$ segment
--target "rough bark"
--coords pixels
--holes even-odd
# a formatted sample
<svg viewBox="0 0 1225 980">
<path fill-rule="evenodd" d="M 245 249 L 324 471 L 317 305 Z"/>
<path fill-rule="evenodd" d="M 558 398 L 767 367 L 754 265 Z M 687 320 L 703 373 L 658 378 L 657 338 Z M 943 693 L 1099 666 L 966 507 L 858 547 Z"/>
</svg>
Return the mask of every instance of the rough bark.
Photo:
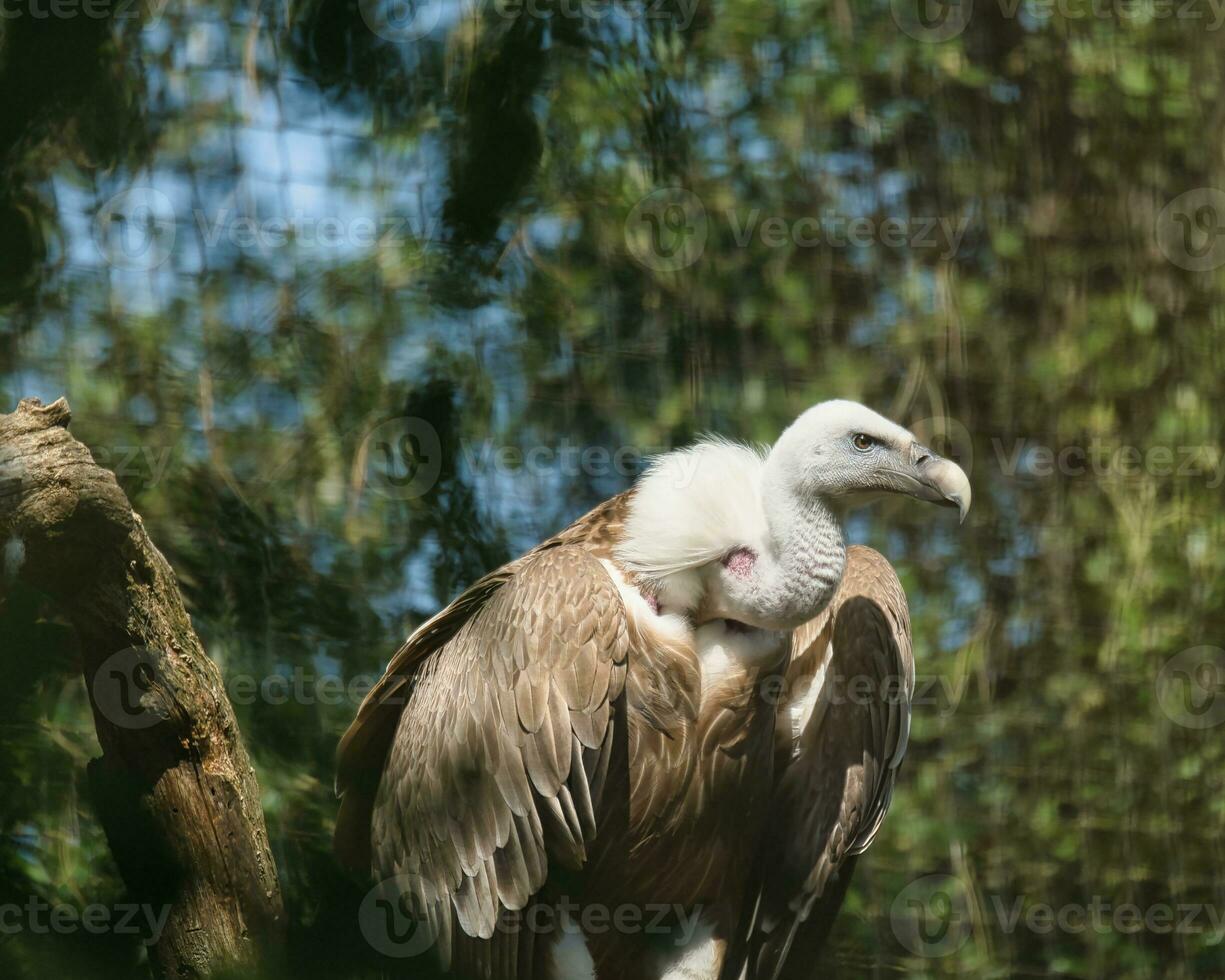
<svg viewBox="0 0 1225 980">
<path fill-rule="evenodd" d="M 172 570 L 152 542 L 112 473 L 95 464 L 87 448 L 67 432 L 70 410 L 63 398 L 47 406 L 26 398 L 14 413 L 0 416 L 0 587 L 17 579 L 49 595 L 74 625 L 80 640 L 84 673 L 103 755 L 90 766 L 89 777 L 97 809 L 125 884 L 135 900 L 170 907 L 166 924 L 150 953 L 156 972 L 165 977 L 202 977 L 228 966 L 261 962 L 277 947 L 284 923 L 283 905 L 264 820 L 257 781 L 216 666 L 208 659 L 193 629 Z"/>
</svg>

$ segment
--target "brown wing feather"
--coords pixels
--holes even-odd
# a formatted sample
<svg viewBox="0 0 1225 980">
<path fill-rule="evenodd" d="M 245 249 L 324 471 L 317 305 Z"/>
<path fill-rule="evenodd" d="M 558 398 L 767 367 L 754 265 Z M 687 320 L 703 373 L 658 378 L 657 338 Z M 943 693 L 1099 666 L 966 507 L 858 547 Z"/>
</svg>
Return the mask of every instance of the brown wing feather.
<svg viewBox="0 0 1225 980">
<path fill-rule="evenodd" d="M 788 675 L 788 690 L 805 690 L 805 681 L 825 662 L 825 675 L 820 694 L 804 730 L 782 756 L 761 863 L 761 890 L 748 942 L 748 980 L 807 975 L 841 899 L 856 856 L 870 845 L 888 808 L 897 769 L 906 747 L 914 679 L 909 617 L 904 592 L 888 560 L 869 548 L 851 547 L 841 587 L 828 611 L 810 626 L 796 631 L 798 641 Z"/>
<path fill-rule="evenodd" d="M 342 745 L 339 784 L 344 794 L 343 829 L 374 841 L 373 865 L 380 876 L 407 875 L 421 884 L 413 903 L 437 941 L 439 956 L 467 977 L 515 978 L 533 959 L 521 941 L 530 931 L 504 927 L 542 888 L 551 867 L 582 867 L 599 822 L 601 786 L 613 742 L 614 706 L 624 691 L 629 642 L 624 610 L 618 590 L 598 560 L 582 548 L 557 544 L 533 553 L 481 581 L 409 641 L 393 661 L 381 686 L 371 693 Z M 376 794 L 371 802 L 358 801 L 346 822 L 344 808 L 354 790 L 368 794 L 372 784 Z"/>
<path fill-rule="evenodd" d="M 450 640 L 484 602 L 512 576 L 518 563 L 512 563 L 478 580 L 449 606 L 418 629 L 394 655 L 382 677 L 365 697 L 355 718 L 338 745 L 335 790 L 341 801 L 334 837 L 334 848 L 342 862 L 355 871 L 366 873 L 371 867 L 371 812 L 396 725 L 407 702 L 411 679 L 420 664 Z"/>
<path fill-rule="evenodd" d="M 632 488 L 607 500 L 521 558 L 494 571 L 474 583 L 441 612 L 417 629 L 393 656 L 382 678 L 364 698 L 357 716 L 340 741 L 337 754 L 336 791 L 341 800 L 334 837 L 335 852 L 345 865 L 363 874 L 371 868 L 371 812 L 396 727 L 409 696 L 411 681 L 418 667 L 445 645 L 500 587 L 506 584 L 523 564 L 536 555 L 563 546 L 580 546 L 597 557 L 609 557 L 621 533 L 633 493 Z M 592 748 L 597 734 L 584 726 L 585 744 Z M 520 642 L 515 654 L 523 667 L 524 647 Z M 575 670 L 581 670 L 586 661 L 576 660 Z M 603 741 L 602 728 L 595 745 Z M 576 725 L 585 720 L 575 715 Z"/>
</svg>

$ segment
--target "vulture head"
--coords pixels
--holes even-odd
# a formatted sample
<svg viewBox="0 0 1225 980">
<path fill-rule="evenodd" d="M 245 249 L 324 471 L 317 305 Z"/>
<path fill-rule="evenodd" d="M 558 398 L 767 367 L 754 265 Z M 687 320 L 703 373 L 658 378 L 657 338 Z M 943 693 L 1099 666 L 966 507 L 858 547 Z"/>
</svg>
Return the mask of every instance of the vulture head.
<svg viewBox="0 0 1225 980">
<path fill-rule="evenodd" d="M 935 454 L 907 430 L 859 403 L 840 400 L 823 402 L 807 410 L 785 430 L 767 456 L 764 469 L 765 488 L 774 507 L 803 507 L 812 497 L 830 501 L 861 495 L 898 493 L 957 509 L 963 522 L 971 504 L 971 488 L 965 473 L 954 463 Z"/>
<path fill-rule="evenodd" d="M 889 492 L 957 508 L 963 520 L 972 500 L 969 481 L 960 467 L 923 446 L 913 434 L 861 404 L 839 400 L 819 403 L 802 414 L 766 453 L 717 439 L 665 455 L 649 471 L 637 489 L 620 555 L 626 565 L 654 587 L 663 611 L 681 613 L 699 625 L 712 620 L 769 631 L 790 630 L 820 614 L 837 590 L 845 564 L 845 546 L 837 514 L 843 503 Z"/>
</svg>

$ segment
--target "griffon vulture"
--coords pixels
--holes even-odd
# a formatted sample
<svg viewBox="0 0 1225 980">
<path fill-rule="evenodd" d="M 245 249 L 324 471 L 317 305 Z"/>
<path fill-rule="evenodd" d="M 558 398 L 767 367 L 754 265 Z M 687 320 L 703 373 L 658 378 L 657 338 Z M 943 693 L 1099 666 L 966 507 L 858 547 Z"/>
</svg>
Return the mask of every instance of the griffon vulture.
<svg viewBox="0 0 1225 980">
<path fill-rule="evenodd" d="M 403 897 L 445 969 L 480 980 L 710 980 L 785 976 L 789 949 L 817 949 L 842 897 L 852 864 L 880 828 L 907 740 L 913 667 L 906 598 L 889 563 L 870 548 L 846 547 L 835 511 L 847 496 L 892 492 L 968 510 L 972 492 L 963 470 L 922 446 L 911 433 L 859 404 L 832 400 L 805 411 L 767 452 L 715 439 L 661 456 L 633 488 L 607 501 L 522 557 L 486 575 L 411 635 L 365 700 L 339 747 L 337 849 L 343 859 L 375 877 L 408 882 Z"/>
</svg>

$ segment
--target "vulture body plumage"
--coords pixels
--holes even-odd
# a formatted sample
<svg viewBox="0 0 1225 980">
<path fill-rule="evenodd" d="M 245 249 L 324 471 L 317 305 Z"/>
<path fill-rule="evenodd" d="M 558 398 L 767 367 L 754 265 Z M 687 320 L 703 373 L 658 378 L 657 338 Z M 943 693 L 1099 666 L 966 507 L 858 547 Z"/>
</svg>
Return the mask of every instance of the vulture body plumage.
<svg viewBox="0 0 1225 980">
<path fill-rule="evenodd" d="M 479 980 L 729 980 L 779 977 L 823 942 L 854 862 L 879 829 L 906 744 L 914 672 L 905 595 L 889 563 L 872 549 L 845 546 L 832 506 L 840 499 L 864 493 L 899 492 L 968 509 L 971 490 L 962 470 L 924 448 L 906 431 L 854 402 L 826 402 L 803 414 L 767 453 L 716 440 L 663 456 L 639 482 L 523 556 L 479 580 L 408 638 L 364 702 L 339 747 L 337 851 L 351 866 L 393 881 L 445 970 Z"/>
</svg>

